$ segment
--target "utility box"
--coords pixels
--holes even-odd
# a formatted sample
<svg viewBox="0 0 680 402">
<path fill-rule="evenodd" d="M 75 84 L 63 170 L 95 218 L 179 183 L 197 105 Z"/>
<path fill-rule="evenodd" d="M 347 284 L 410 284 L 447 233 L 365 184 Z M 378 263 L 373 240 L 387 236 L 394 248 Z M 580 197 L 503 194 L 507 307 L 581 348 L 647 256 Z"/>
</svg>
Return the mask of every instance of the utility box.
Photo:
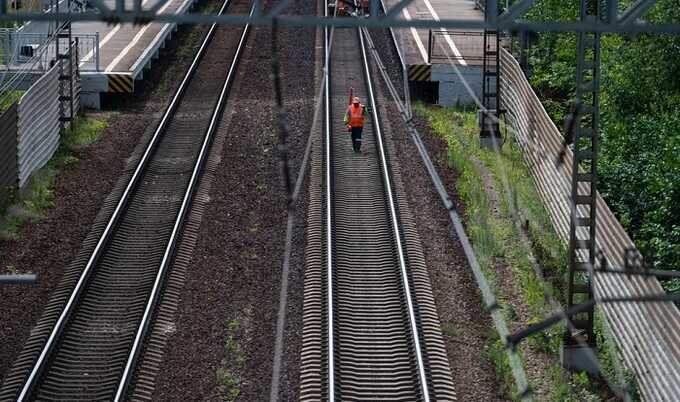
<svg viewBox="0 0 680 402">
<path fill-rule="evenodd" d="M 25 45 L 22 45 L 19 50 L 19 54 L 18 61 L 23 63 L 29 60 L 34 57 L 39 46 L 38 44 L 29 44 Z"/>
<path fill-rule="evenodd" d="M 563 343 L 560 348 L 560 360 L 562 367 L 573 372 L 577 372 L 584 371 L 591 374 L 599 374 L 599 369 L 598 364 L 595 358 L 597 355 L 597 350 L 594 346 L 577 344 L 571 344 Z"/>
<path fill-rule="evenodd" d="M 500 125 L 499 120 L 500 114 L 495 109 L 484 111 L 480 109 L 477 114 L 478 125 L 480 129 L 480 146 L 483 148 L 493 149 L 498 148 L 502 145 L 502 137 L 500 131 Z"/>
</svg>

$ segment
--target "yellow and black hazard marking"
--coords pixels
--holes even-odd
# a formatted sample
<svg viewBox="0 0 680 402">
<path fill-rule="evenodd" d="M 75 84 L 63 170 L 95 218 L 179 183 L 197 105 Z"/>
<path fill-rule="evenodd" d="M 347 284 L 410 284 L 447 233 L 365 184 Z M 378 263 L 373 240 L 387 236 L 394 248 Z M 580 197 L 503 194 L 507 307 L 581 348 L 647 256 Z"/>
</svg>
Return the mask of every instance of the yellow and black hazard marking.
<svg viewBox="0 0 680 402">
<path fill-rule="evenodd" d="M 134 89 L 134 80 L 131 74 L 107 74 L 108 78 L 108 92 L 117 93 L 133 93 Z"/>
<path fill-rule="evenodd" d="M 429 64 L 420 64 L 418 65 L 411 65 L 408 67 L 409 75 L 409 81 L 431 81 L 431 70 L 432 66 Z"/>
</svg>

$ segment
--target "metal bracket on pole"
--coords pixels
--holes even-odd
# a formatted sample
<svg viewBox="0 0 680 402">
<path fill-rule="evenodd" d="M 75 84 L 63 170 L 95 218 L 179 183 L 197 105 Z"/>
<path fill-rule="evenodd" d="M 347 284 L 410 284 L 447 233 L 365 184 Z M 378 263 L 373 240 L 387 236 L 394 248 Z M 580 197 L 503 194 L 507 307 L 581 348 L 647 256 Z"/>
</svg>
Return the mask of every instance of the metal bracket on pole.
<svg viewBox="0 0 680 402">
<path fill-rule="evenodd" d="M 501 142 L 499 119 L 501 111 L 500 52 L 500 36 L 499 31 L 485 29 L 483 37 L 482 100 L 482 108 L 479 112 L 480 136 L 480 143 L 482 147 L 493 148 L 498 146 Z M 486 0 L 485 15 L 486 21 L 496 20 L 498 11 L 495 5 L 495 0 Z M 493 11 L 497 15 L 490 15 Z"/>
<path fill-rule="evenodd" d="M 569 308 L 593 299 L 592 282 L 596 259 L 596 212 L 597 190 L 597 150 L 599 123 L 600 40 L 600 33 L 580 33 L 578 39 L 578 58 L 576 84 L 576 102 L 574 122 L 572 180 L 569 255 L 569 267 L 567 295 Z M 593 329 L 594 313 L 594 305 L 572 318 L 575 329 L 574 333 L 566 330 L 561 352 L 562 365 L 568 369 L 576 371 L 598 371 L 584 356 L 587 350 L 596 348 L 596 341 Z M 600 19 L 600 8 L 598 0 L 580 0 L 580 16 L 582 22 L 592 23 Z"/>
</svg>

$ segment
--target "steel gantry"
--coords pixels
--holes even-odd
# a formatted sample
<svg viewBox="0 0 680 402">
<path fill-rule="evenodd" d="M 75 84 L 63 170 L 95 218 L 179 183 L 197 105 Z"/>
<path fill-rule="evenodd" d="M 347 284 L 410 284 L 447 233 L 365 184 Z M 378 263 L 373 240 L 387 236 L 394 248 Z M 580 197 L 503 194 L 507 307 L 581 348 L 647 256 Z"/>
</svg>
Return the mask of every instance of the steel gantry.
<svg viewBox="0 0 680 402">
<path fill-rule="evenodd" d="M 168 0 L 160 0 L 152 6 L 147 8 L 142 7 L 142 0 L 134 0 L 130 10 L 124 1 L 115 1 L 115 8 L 110 8 L 101 0 L 90 0 L 91 10 L 71 14 L 62 12 L 56 13 L 28 12 L 7 13 L 7 0 L 0 0 L 0 21 L 63 20 L 68 17 L 73 21 L 105 21 L 123 23 L 171 22 L 176 23 L 243 25 L 247 24 L 270 26 L 275 18 L 280 26 L 340 26 L 383 27 L 452 28 L 476 30 L 556 32 L 635 32 L 680 33 L 680 24 L 676 23 L 651 24 L 638 19 L 659 0 L 639 0 L 623 12 L 618 14 L 618 0 L 604 0 L 612 15 L 604 21 L 585 22 L 541 21 L 530 21 L 520 17 L 534 5 L 535 0 L 520 0 L 498 16 L 493 15 L 484 21 L 456 19 L 426 20 L 404 20 L 398 18 L 400 10 L 409 5 L 413 0 L 402 0 L 389 10 L 382 16 L 372 13 L 369 18 L 347 18 L 337 19 L 313 15 L 281 15 L 286 8 L 292 4 L 290 0 L 283 0 L 272 10 L 264 14 L 258 12 L 251 14 L 230 14 L 226 15 L 193 13 L 177 14 L 166 12 L 159 12 Z"/>
</svg>

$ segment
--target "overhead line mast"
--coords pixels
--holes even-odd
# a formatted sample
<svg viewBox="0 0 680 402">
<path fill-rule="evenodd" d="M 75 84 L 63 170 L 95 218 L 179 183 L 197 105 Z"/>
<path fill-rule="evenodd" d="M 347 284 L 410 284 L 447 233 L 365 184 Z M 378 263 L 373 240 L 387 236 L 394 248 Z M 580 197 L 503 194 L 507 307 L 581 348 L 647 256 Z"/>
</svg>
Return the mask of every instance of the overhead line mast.
<svg viewBox="0 0 680 402">
<path fill-rule="evenodd" d="M 569 268 L 567 290 L 567 304 L 568 308 L 588 301 L 593 298 L 592 284 L 596 260 L 597 151 L 599 124 L 600 45 L 600 32 L 578 34 L 578 53 L 576 83 L 576 95 L 573 118 L 574 122 L 570 228 L 569 255 Z M 591 365 L 589 359 L 584 359 L 583 354 L 596 347 L 596 339 L 594 333 L 594 306 L 571 318 L 576 331 L 566 330 L 561 352 L 562 365 L 569 369 L 596 372 L 598 368 Z M 600 3 L 596 0 L 580 0 L 580 22 L 593 24 L 600 20 Z"/>
</svg>

